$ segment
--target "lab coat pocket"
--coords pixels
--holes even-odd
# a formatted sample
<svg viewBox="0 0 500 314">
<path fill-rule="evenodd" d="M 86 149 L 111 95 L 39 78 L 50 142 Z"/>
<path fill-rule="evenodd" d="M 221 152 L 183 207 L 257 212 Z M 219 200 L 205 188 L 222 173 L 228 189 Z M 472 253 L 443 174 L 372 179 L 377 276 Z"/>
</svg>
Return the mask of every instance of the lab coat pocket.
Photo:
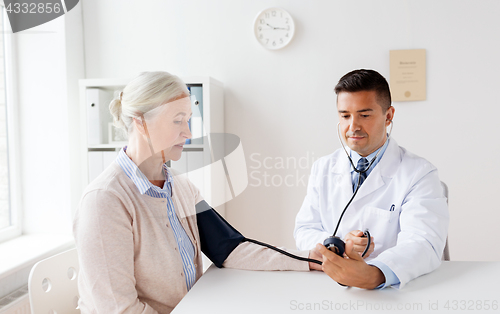
<svg viewBox="0 0 500 314">
<path fill-rule="evenodd" d="M 380 249 L 385 249 L 394 245 L 396 241 L 397 229 L 397 225 L 395 216 L 399 212 L 392 210 L 368 206 L 363 209 L 362 219 L 362 224 L 363 230 L 369 229 L 371 235 L 375 240 L 376 256 L 380 251 Z"/>
<path fill-rule="evenodd" d="M 363 220 L 368 223 L 371 223 L 372 221 L 381 222 L 387 221 L 388 223 L 391 219 L 391 215 L 393 212 L 388 209 L 384 209 L 375 207 L 368 206 L 364 208 L 363 213 Z"/>
</svg>

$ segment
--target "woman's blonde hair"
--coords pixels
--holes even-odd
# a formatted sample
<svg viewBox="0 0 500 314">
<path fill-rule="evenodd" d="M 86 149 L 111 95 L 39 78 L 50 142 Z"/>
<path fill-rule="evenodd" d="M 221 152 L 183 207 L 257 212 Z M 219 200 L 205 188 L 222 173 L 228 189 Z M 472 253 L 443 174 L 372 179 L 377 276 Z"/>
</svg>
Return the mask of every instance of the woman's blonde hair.
<svg viewBox="0 0 500 314">
<path fill-rule="evenodd" d="M 114 126 L 125 131 L 127 135 L 132 130 L 131 126 L 134 118 L 138 118 L 154 108 L 184 96 L 189 96 L 189 92 L 184 82 L 178 77 L 169 73 L 160 71 L 154 72 L 143 72 L 127 84 L 125 88 L 112 100 L 109 106 L 110 113 L 112 114 Z"/>
</svg>

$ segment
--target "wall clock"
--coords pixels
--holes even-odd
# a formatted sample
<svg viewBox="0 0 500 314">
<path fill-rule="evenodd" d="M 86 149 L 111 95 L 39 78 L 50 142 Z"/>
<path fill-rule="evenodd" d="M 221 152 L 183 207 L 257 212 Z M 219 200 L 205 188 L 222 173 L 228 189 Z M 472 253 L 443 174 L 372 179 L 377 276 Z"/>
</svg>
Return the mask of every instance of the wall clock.
<svg viewBox="0 0 500 314">
<path fill-rule="evenodd" d="M 255 19 L 254 24 L 254 33 L 259 43 L 266 48 L 274 50 L 282 48 L 289 44 L 293 37 L 295 32 L 295 27 L 293 19 L 289 13 L 283 9 L 279 8 L 269 8 L 260 12 Z"/>
</svg>

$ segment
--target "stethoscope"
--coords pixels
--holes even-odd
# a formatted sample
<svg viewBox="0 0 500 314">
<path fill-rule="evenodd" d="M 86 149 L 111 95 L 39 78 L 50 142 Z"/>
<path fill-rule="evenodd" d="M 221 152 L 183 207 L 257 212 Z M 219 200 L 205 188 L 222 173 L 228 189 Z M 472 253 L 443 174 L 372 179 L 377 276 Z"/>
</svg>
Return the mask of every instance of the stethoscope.
<svg viewBox="0 0 500 314">
<path fill-rule="evenodd" d="M 359 190 L 361 175 L 359 175 L 357 186 L 351 198 L 340 215 L 334 234 L 326 239 L 324 241 L 323 245 L 338 255 L 342 257 L 345 251 L 345 243 L 340 238 L 336 236 L 340 223 L 345 212 L 353 200 Z M 301 257 L 290 253 L 265 243 L 251 239 L 245 238 L 243 242 L 251 242 L 271 249 L 298 260 L 310 262 L 322 265 L 322 262 L 313 259 Z M 340 135 L 340 122 L 337 126 L 337 133 L 341 144 L 354 170 L 355 171 L 360 174 L 368 171 L 382 150 L 380 149 L 365 170 L 360 170 L 356 168 L 344 144 Z M 364 234 L 368 239 L 367 245 L 362 255 L 363 258 L 369 249 L 371 242 L 371 237 L 369 231 L 365 229 Z M 392 133 L 393 125 L 392 120 L 389 120 L 391 124 L 391 128 L 384 144 L 389 140 Z"/>
<path fill-rule="evenodd" d="M 342 257 L 345 251 L 345 243 L 340 238 L 336 236 L 341 221 L 347 209 L 352 202 L 358 191 L 360 187 L 361 179 L 361 174 L 367 172 L 371 167 L 375 161 L 382 150 L 380 148 L 375 156 L 368 165 L 366 169 L 360 170 L 355 166 L 350 155 L 345 147 L 344 143 L 340 134 L 340 121 L 337 126 L 337 134 L 342 147 L 346 154 L 355 172 L 359 174 L 356 188 L 351 198 L 346 205 L 341 214 L 339 218 L 333 235 L 324 240 L 323 245 L 338 255 Z M 371 238 L 369 230 L 365 230 L 363 237 L 367 237 L 368 242 L 364 251 L 361 256 L 364 257 L 368 251 L 371 244 Z M 388 119 L 391 125 L 389 133 L 384 144 L 389 140 L 392 133 L 393 127 L 393 121 Z"/>
</svg>

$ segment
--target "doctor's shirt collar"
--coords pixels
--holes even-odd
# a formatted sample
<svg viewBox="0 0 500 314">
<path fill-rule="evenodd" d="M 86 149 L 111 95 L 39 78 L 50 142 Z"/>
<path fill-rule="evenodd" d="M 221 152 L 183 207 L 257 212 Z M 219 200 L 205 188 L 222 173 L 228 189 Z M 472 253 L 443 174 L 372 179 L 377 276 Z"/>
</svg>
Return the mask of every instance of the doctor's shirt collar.
<svg viewBox="0 0 500 314">
<path fill-rule="evenodd" d="M 376 166 L 383 156 L 386 150 L 390 140 L 390 138 L 388 138 L 388 139 L 384 144 L 384 145 L 366 157 L 365 157 L 368 161 L 370 163 L 379 151 L 382 150 L 370 169 L 371 170 Z M 350 155 L 355 166 L 358 162 L 362 157 L 359 154 L 351 149 L 350 151 Z M 350 168 L 352 173 L 354 169 L 351 164 Z"/>
</svg>

